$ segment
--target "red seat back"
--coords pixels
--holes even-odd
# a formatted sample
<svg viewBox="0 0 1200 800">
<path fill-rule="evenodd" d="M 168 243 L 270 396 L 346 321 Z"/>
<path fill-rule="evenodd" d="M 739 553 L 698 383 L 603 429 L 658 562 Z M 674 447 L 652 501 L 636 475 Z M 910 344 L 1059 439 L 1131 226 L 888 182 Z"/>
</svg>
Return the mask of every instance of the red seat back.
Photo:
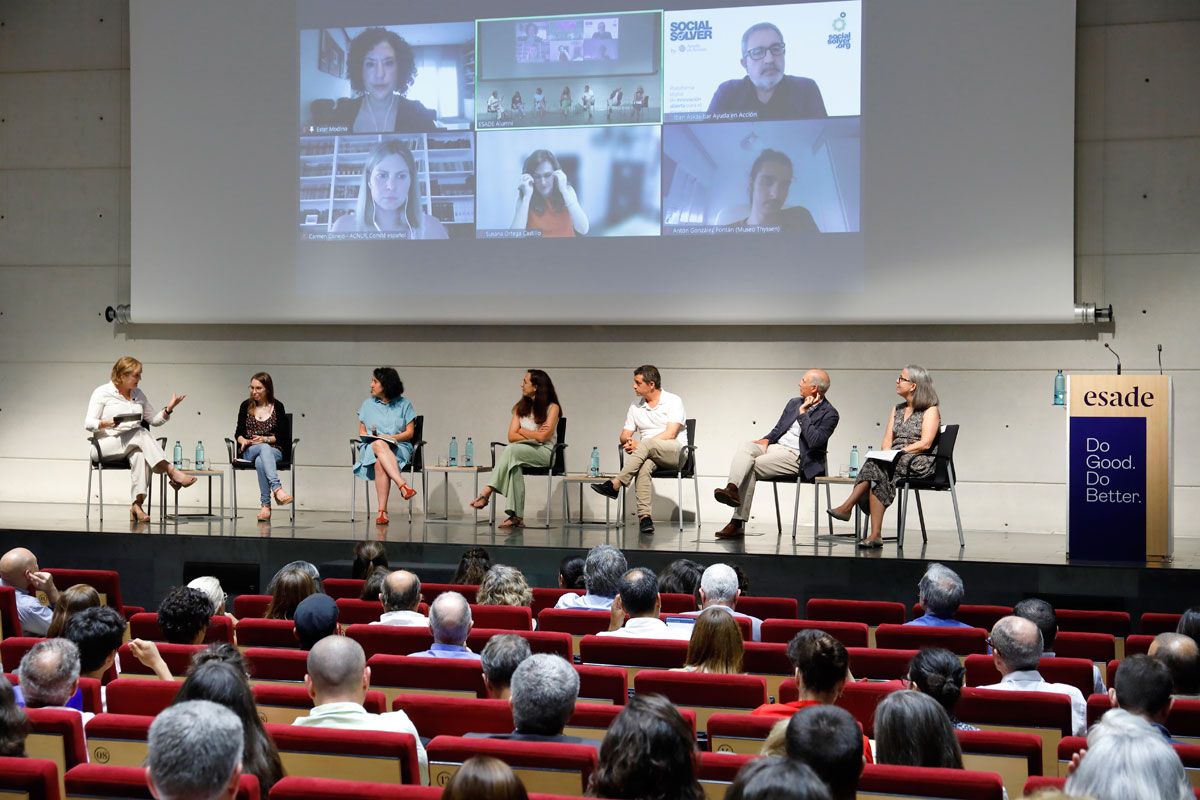
<svg viewBox="0 0 1200 800">
<path fill-rule="evenodd" d="M 580 643 L 580 655 L 582 663 L 665 669 L 684 666 L 689 642 L 680 640 L 648 639 L 590 635 L 583 637 Z"/>
<path fill-rule="evenodd" d="M 753 709 L 767 702 L 766 684 L 761 677 L 750 675 L 728 675 L 658 670 L 642 670 L 634 678 L 634 688 L 636 694 L 661 694 L 677 705 Z"/>
<path fill-rule="evenodd" d="M 736 611 L 764 620 L 771 619 L 782 619 L 793 620 L 799 617 L 799 604 L 795 598 L 783 597 L 759 597 L 742 595 L 736 600 Z"/>
<path fill-rule="evenodd" d="M 270 792 L 270 800 L 439 800 L 443 791 L 442 787 L 432 786 L 376 784 L 319 778 L 297 777 L 285 777 L 274 785 Z"/>
<path fill-rule="evenodd" d="M 787 655 L 787 645 L 777 643 L 757 642 L 744 642 L 743 671 L 749 674 L 780 675 L 792 676 L 796 670 Z"/>
<path fill-rule="evenodd" d="M 471 607 L 472 617 L 475 625 L 482 628 L 516 631 L 533 631 L 533 617 L 529 608 L 520 606 L 488 605 L 473 604 Z"/>
<path fill-rule="evenodd" d="M 429 628 L 421 627 L 359 624 L 346 627 L 345 634 L 356 641 L 363 647 L 367 658 L 380 653 L 402 655 L 428 650 L 434 641 Z"/>
<path fill-rule="evenodd" d="M 873 736 L 874 714 L 876 706 L 890 693 L 907 687 L 899 681 L 878 682 L 874 681 L 862 681 L 846 683 L 836 704 L 851 713 L 859 723 L 868 737 Z M 781 684 L 779 699 L 780 703 L 796 702 L 799 698 L 798 688 L 794 682 Z"/>
<path fill-rule="evenodd" d="M 584 590 L 532 587 L 533 599 L 531 610 L 536 620 L 542 610 L 555 607 L 560 597 L 565 594 L 584 595 Z"/>
<path fill-rule="evenodd" d="M 469 604 L 473 604 L 477 602 L 478 585 L 466 585 L 435 583 L 421 583 L 421 593 L 423 602 L 430 604 L 440 594 L 447 591 L 453 591 L 463 595 Z"/>
<path fill-rule="evenodd" d="M 787 619 L 765 619 L 761 627 L 761 640 L 765 642 L 788 643 L 800 630 L 815 629 L 825 631 L 847 647 L 869 647 L 869 628 L 865 623 L 852 622 Z"/>
<path fill-rule="evenodd" d="M 858 792 L 863 793 L 904 795 L 927 798 L 951 798 L 955 800 L 1001 800 L 1004 796 L 1004 787 L 999 775 L 995 773 L 953 769 L 866 764 L 859 781 Z"/>
<path fill-rule="evenodd" d="M 29 800 L 60 800 L 60 793 L 57 769 L 55 763 L 50 760 L 19 757 L 0 757 L 0 793 L 8 792 L 28 794 Z"/>
<path fill-rule="evenodd" d="M 306 777 L 325 777 L 329 772 L 329 757 L 315 762 L 303 757 L 317 754 L 337 757 L 345 765 L 343 777 L 366 781 L 412 784 L 420 784 L 416 739 L 410 734 L 378 731 L 322 728 L 268 723 L 265 727 L 274 741 L 283 761 L 286 773 L 295 776 L 305 776 L 305 768 L 320 770 L 322 774 Z M 392 780 L 377 780 L 380 773 L 387 773 Z"/>
<path fill-rule="evenodd" d="M 1072 734 L 1072 718 L 1070 697 L 1054 693 L 995 690 L 966 687 L 955 709 L 957 718 L 969 723 L 1050 728 L 1057 728 L 1064 737 Z"/>
<path fill-rule="evenodd" d="M 746 617 L 735 617 L 732 618 L 737 625 L 741 636 L 744 642 L 753 641 L 753 630 L 752 621 Z M 664 613 L 660 613 L 659 618 L 661 621 L 666 622 L 671 619 L 679 620 L 682 616 L 690 619 L 694 619 L 699 616 L 699 612 L 682 612 L 673 614 Z"/>
<path fill-rule="evenodd" d="M 903 603 L 883 601 L 868 601 L 812 598 L 806 602 L 805 618 L 812 620 L 825 620 L 859 622 L 872 626 L 883 624 L 901 624 L 906 621 L 906 609 Z"/>
<path fill-rule="evenodd" d="M 516 770 L 527 788 L 537 788 L 537 772 L 550 770 L 557 774 L 553 776 L 556 784 L 563 784 L 563 772 L 579 773 L 578 794 L 583 795 L 598 761 L 598 749 L 589 745 L 438 736 L 428 744 L 427 753 L 430 764 L 431 783 L 437 782 L 435 764 L 460 764 L 475 755 L 491 756 L 503 761 Z M 574 791 L 574 778 L 569 781 Z"/>
<path fill-rule="evenodd" d="M 1063 631 L 1057 635 L 1054 644 L 1054 652 L 1057 657 L 1064 658 L 1081 658 L 1096 662 L 1106 662 L 1116 657 L 1116 650 L 1115 639 L 1113 634 Z"/>
<path fill-rule="evenodd" d="M 409 693 L 397 695 L 392 704 L 393 710 L 403 710 L 423 737 L 450 736 L 462 736 L 468 733 L 511 733 L 514 727 L 510 702 L 503 700 L 464 698 Z"/>
<path fill-rule="evenodd" d="M 139 638 L 157 642 L 165 641 L 155 613 L 142 613 L 133 615 L 130 619 L 130 638 Z M 228 616 L 212 616 L 203 644 L 217 642 L 233 643 L 233 624 Z"/>
<path fill-rule="evenodd" d="M 1125 650 L 1124 655 L 1129 656 L 1139 654 L 1148 654 L 1149 649 L 1155 637 L 1150 635 L 1143 635 L 1139 634 L 1126 637 L 1125 642 Z"/>
<path fill-rule="evenodd" d="M 1172 703 L 1167 719 L 1166 725 L 1173 735 L 1194 738 L 1200 738 L 1200 699 L 1192 699 L 1176 698 Z"/>
<path fill-rule="evenodd" d="M 960 606 L 954 615 L 954 619 L 976 628 L 981 628 L 989 631 L 998 620 L 1013 613 L 1012 607 L 999 605 L 979 605 L 965 604 Z M 925 615 L 925 610 L 921 603 L 915 603 L 913 607 L 913 619 Z"/>
<path fill-rule="evenodd" d="M 8 586 L 0 586 L 0 639 L 23 635 L 16 603 L 15 589 Z"/>
<path fill-rule="evenodd" d="M 492 635 L 503 634 L 515 634 L 520 636 L 528 642 L 533 653 L 549 653 L 558 655 L 571 661 L 572 648 L 571 637 L 561 632 L 543 631 L 501 630 L 478 627 L 472 629 L 468 637 L 467 644 L 474 652 L 480 653 Z"/>
<path fill-rule="evenodd" d="M 326 578 L 321 582 L 325 593 L 336 600 L 344 598 L 355 599 L 360 597 L 365 585 L 364 579 Z"/>
<path fill-rule="evenodd" d="M 371 683 L 372 687 L 395 689 L 415 693 L 428 690 L 470 692 L 473 697 L 486 697 L 486 691 L 479 662 L 472 660 L 415 657 L 377 654 L 368 659 L 368 665 L 371 669 Z M 418 728 L 426 738 L 431 735 Z"/>
<path fill-rule="evenodd" d="M 758 716 L 742 713 L 718 713 L 710 716 L 707 722 L 706 728 L 712 752 L 758 754 L 763 742 L 780 718 L 772 716 Z"/>
<path fill-rule="evenodd" d="M 563 632 L 577 636 L 583 636 L 597 633 L 608 629 L 610 622 L 610 613 L 606 611 L 571 609 L 545 609 L 538 613 L 538 631 L 554 631 Z"/>
<path fill-rule="evenodd" d="M 266 611 L 273 597 L 268 594 L 245 594 L 234 597 L 232 613 L 239 620 L 251 618 L 265 618 Z"/>
<path fill-rule="evenodd" d="M 988 632 L 980 628 L 946 628 L 915 625 L 901 625 L 885 624 L 877 627 L 875 637 L 877 647 L 892 649 L 919 649 L 923 647 L 941 647 L 961 656 L 977 653 L 981 654 L 986 653 Z"/>
<path fill-rule="evenodd" d="M 193 654 L 206 648 L 204 645 L 185 645 L 160 642 L 157 646 L 158 651 L 173 676 L 181 676 L 185 675 L 190 665 Z M 153 675 L 152 671 L 144 665 L 133 655 L 129 643 L 125 643 L 118 651 L 118 658 L 122 675 Z"/>
<path fill-rule="evenodd" d="M 1027 733 L 982 730 L 978 731 L 955 730 L 963 754 L 999 754 L 1023 757 L 1026 761 L 1027 775 L 1041 775 L 1043 770 L 1043 760 L 1042 743 L 1039 736 Z"/>
<path fill-rule="evenodd" d="M 1130 635 L 1131 623 L 1129 612 L 1119 611 L 1105 611 L 1058 609 L 1056 613 L 1057 620 L 1060 631 L 1071 631 L 1101 633 L 1107 633 L 1117 637 L 1124 637 Z"/>
<path fill-rule="evenodd" d="M 153 797 L 146 781 L 146 771 L 142 767 L 108 766 L 96 764 L 83 764 L 70 770 L 64 778 L 68 796 L 118 800 L 149 800 Z M 243 773 L 240 779 L 236 800 L 259 800 L 261 795 L 259 783 L 255 776 Z"/>
<path fill-rule="evenodd" d="M 697 610 L 697 602 L 695 597 L 691 595 L 683 593 L 659 593 L 661 607 L 660 611 L 665 614 L 676 614 L 685 613 Z"/>
<path fill-rule="evenodd" d="M 72 709 L 44 708 L 31 709 L 27 708 L 24 712 L 30 723 L 30 738 L 26 738 L 26 751 L 29 756 L 36 758 L 42 757 L 51 758 L 56 762 L 62 761 L 61 769 L 65 770 L 82 763 L 87 763 L 88 757 L 81 714 Z M 42 752 L 40 737 L 50 737 L 45 743 L 54 742 L 50 747 L 45 748 L 46 752 Z"/>
<path fill-rule="evenodd" d="M 87 584 L 101 594 L 104 604 L 119 611 L 123 608 L 119 574 L 113 570 L 47 568 L 46 571 L 53 577 L 55 585 L 61 590 L 76 584 Z"/>
<path fill-rule="evenodd" d="M 343 598 L 335 600 L 338 610 L 338 622 L 343 625 L 367 624 L 378 621 L 384 612 L 382 604 L 378 599 L 368 600 L 359 600 L 355 598 Z"/>
<path fill-rule="evenodd" d="M 1145 612 L 1140 617 L 1139 634 L 1154 636 L 1160 633 L 1169 632 L 1175 632 L 1182 615 L 1174 613 Z"/>
<path fill-rule="evenodd" d="M 732 783 L 739 771 L 747 764 L 754 760 L 755 756 L 722 752 L 700 752 L 696 772 L 697 779 L 704 783 Z"/>
<path fill-rule="evenodd" d="M 136 766 L 144 762 L 149 729 L 155 717 L 147 715 L 131 715 L 112 713 L 101 713 L 93 717 L 85 727 L 88 744 L 89 759 L 91 763 Z"/>
<path fill-rule="evenodd" d="M 1074 658 L 1043 657 L 1039 660 L 1038 671 L 1044 680 L 1055 683 L 1062 683 L 1075 686 L 1086 698 L 1094 689 L 1093 664 L 1090 660 Z M 965 659 L 966 675 L 966 685 L 974 687 L 992 685 L 1001 682 L 1001 675 L 995 666 L 992 655 L 970 655 Z"/>
<path fill-rule="evenodd" d="M 247 647 L 268 648 L 272 647 L 285 648 L 297 648 L 299 645 L 293 621 L 248 617 L 239 620 L 236 629 L 238 646 Z"/>
<path fill-rule="evenodd" d="M 0 640 L 0 661 L 6 670 L 15 674 L 23 657 L 38 643 L 44 641 L 46 637 L 36 637 L 16 636 Z"/>
<path fill-rule="evenodd" d="M 623 706 L 628 699 L 626 670 L 612 667 L 580 664 L 574 666 L 580 678 L 580 686 L 578 696 L 581 702 L 607 701 L 617 706 Z"/>
<path fill-rule="evenodd" d="M 850 670 L 856 679 L 891 680 L 901 680 L 908 678 L 909 664 L 919 651 L 915 650 L 903 650 L 876 648 L 853 647 L 847 648 L 850 660 Z"/>
<path fill-rule="evenodd" d="M 251 687 L 256 704 L 263 706 L 283 707 L 298 709 L 312 709 L 314 703 L 305 686 L 282 683 L 269 683 L 267 684 L 256 684 Z M 363 706 L 367 712 L 377 714 L 383 713 L 388 710 L 386 699 L 380 691 L 369 690 L 364 698 Z"/>
<path fill-rule="evenodd" d="M 154 716 L 172 704 L 181 686 L 179 682 L 122 677 L 110 683 L 106 689 L 106 695 L 108 712 L 112 714 Z"/>
<path fill-rule="evenodd" d="M 259 681 L 272 681 L 303 682 L 307 670 L 307 662 L 308 652 L 300 649 L 268 648 L 246 648 L 242 653 L 252 679 Z"/>
</svg>

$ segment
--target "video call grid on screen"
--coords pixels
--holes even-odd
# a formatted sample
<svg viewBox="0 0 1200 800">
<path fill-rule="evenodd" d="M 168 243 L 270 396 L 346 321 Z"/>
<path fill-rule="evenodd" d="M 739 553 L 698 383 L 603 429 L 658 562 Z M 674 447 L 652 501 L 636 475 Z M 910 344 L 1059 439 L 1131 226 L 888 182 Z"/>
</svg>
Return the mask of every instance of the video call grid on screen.
<svg viewBox="0 0 1200 800">
<path fill-rule="evenodd" d="M 861 16 L 859 0 L 824 2 L 686 10 L 595 11 L 589 13 L 424 23 L 389 12 L 356 27 L 305 28 L 300 20 L 300 228 L 302 241 L 480 238 L 809 235 L 859 232 Z M 756 81 L 771 88 L 760 95 Z"/>
</svg>

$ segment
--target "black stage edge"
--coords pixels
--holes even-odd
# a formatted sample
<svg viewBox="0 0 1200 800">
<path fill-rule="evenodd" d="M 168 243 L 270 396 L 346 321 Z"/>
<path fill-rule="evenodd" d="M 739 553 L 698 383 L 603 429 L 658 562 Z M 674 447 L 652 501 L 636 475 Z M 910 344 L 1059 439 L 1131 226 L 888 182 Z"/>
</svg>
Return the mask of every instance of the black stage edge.
<svg viewBox="0 0 1200 800">
<path fill-rule="evenodd" d="M 121 574 L 123 601 L 152 610 L 171 587 L 182 585 L 186 561 L 249 565 L 258 574 L 258 592 L 282 564 L 303 559 L 322 566 L 325 577 L 347 577 L 354 540 L 300 539 L 277 535 L 267 538 L 129 533 L 88 533 L 9 528 L 0 530 L 0 553 L 18 545 L 34 550 L 42 567 L 115 569 Z M 1199 570 L 1137 565 L 1040 564 L 1019 563 L 1020 553 L 1012 553 L 1013 564 L 970 560 L 970 544 L 958 560 L 944 559 L 964 579 L 967 603 L 1011 605 L 1029 596 L 1043 597 L 1060 608 L 1104 608 L 1129 611 L 1135 621 L 1144 611 L 1179 612 L 1200 602 Z M 797 597 L 802 606 L 811 597 L 892 600 L 911 605 L 916 599 L 916 587 L 927 562 L 919 545 L 910 546 L 900 555 L 893 547 L 852 558 L 817 555 L 764 555 L 637 548 L 635 537 L 614 536 L 614 545 L 623 546 L 630 564 L 658 569 L 680 556 L 708 564 L 720 561 L 741 567 L 750 578 L 750 594 Z M 391 565 L 415 569 L 428 582 L 446 581 L 465 549 L 473 544 L 486 547 L 494 560 L 522 569 L 532 586 L 557 586 L 557 567 L 563 556 L 582 552 L 578 546 L 563 545 L 517 546 L 505 543 L 506 537 L 482 530 L 472 540 L 451 542 L 385 541 Z"/>
</svg>

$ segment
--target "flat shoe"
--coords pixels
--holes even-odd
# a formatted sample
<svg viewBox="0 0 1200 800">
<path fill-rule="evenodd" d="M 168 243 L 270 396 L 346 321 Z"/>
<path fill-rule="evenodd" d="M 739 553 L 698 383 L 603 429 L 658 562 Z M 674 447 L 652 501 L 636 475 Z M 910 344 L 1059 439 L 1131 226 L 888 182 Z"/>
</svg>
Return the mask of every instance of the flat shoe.
<svg viewBox="0 0 1200 800">
<path fill-rule="evenodd" d="M 877 549 L 882 549 L 883 545 L 882 540 L 863 539 L 857 543 L 857 548 L 862 549 L 870 550 Z"/>
<path fill-rule="evenodd" d="M 843 516 L 836 513 L 833 509 L 827 510 L 827 515 L 833 519 L 844 522 L 849 521 L 852 516 L 848 513 Z"/>
</svg>

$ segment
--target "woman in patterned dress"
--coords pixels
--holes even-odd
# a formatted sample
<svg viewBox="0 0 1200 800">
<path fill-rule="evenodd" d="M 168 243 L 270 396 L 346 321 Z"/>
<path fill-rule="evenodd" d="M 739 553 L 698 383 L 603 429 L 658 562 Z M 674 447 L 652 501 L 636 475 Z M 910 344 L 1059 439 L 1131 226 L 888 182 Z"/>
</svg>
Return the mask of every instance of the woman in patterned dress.
<svg viewBox="0 0 1200 800">
<path fill-rule="evenodd" d="M 907 365 L 896 378 L 896 393 L 904 400 L 892 409 L 881 450 L 899 450 L 899 454 L 891 462 L 868 458 L 857 474 L 858 481 L 842 504 L 828 511 L 832 518 L 844 521 L 848 520 L 855 504 L 866 502 L 869 509 L 871 528 L 869 536 L 857 544 L 864 549 L 882 548 L 882 527 L 885 510 L 895 500 L 897 479 L 927 477 L 933 473 L 935 460 L 929 453 L 935 441 L 941 425 L 938 397 L 927 369 L 916 365 Z"/>
</svg>

